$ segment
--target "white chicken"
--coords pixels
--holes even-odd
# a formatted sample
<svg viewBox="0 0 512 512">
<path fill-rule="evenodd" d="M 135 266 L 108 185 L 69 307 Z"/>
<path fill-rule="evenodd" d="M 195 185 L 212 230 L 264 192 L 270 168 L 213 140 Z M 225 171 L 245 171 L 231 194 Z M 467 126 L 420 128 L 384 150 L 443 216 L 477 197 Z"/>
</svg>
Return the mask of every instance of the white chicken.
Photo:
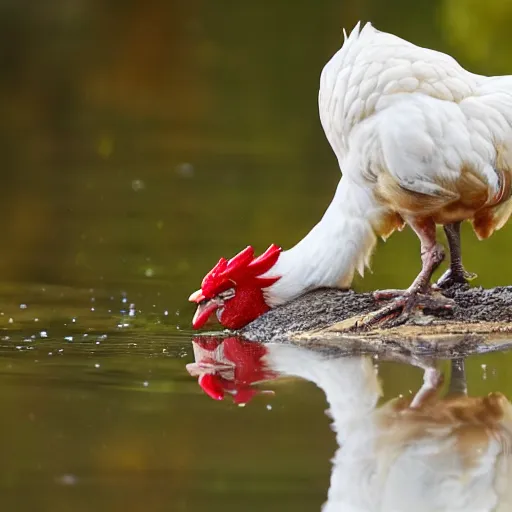
<svg viewBox="0 0 512 512">
<path fill-rule="evenodd" d="M 355 271 L 363 275 L 379 236 L 385 239 L 406 223 L 416 232 L 421 244 L 422 270 L 408 289 L 377 292 L 377 298 L 395 298 L 374 320 L 399 315 L 401 319 L 422 302 L 432 307 L 437 303 L 429 293 L 432 274 L 445 257 L 443 247 L 436 241 L 436 223 L 444 226 L 451 254 L 451 266 L 438 283 L 441 288 L 471 277 L 462 266 L 460 246 L 460 222 L 470 220 L 478 237 L 483 240 L 505 224 L 512 211 L 512 76 L 486 77 L 467 72 L 449 55 L 420 47 L 390 34 L 378 31 L 369 22 L 362 29 L 357 25 L 322 71 L 319 96 L 320 119 L 326 135 L 336 155 L 343 175 L 331 203 L 323 217 L 310 233 L 293 248 L 276 256 L 277 247 L 273 245 L 262 259 L 273 262 L 269 269 L 255 261 L 250 247 L 229 262 L 223 260 L 206 276 L 201 289 L 189 298 L 199 305 L 193 324 L 197 329 L 214 310 L 223 326 L 234 328 L 241 327 L 274 306 L 285 303 L 310 290 L 322 287 L 350 287 Z M 439 297 L 439 307 L 448 307 L 446 300 Z M 265 267 L 259 274 L 251 271 L 252 263 L 260 270 Z"/>
</svg>

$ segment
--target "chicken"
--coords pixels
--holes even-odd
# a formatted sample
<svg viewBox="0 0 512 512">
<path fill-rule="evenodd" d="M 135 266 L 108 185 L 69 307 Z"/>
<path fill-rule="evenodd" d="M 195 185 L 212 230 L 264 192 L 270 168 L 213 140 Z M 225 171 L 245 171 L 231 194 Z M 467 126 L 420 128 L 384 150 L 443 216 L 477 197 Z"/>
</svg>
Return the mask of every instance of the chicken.
<svg viewBox="0 0 512 512">
<path fill-rule="evenodd" d="M 328 140 L 338 160 L 342 176 L 332 201 L 321 220 L 296 246 L 285 252 L 272 245 L 262 258 L 269 266 L 256 259 L 250 246 L 230 261 L 222 259 L 203 281 L 202 287 L 189 298 L 199 306 L 193 321 L 194 328 L 200 328 L 214 311 L 225 328 L 240 328 L 271 308 L 287 302 L 315 288 L 328 287 L 349 288 L 356 270 L 363 276 L 379 236 L 385 239 L 406 224 L 413 229 L 420 241 L 422 269 L 408 289 L 376 292 L 377 299 L 393 299 L 372 321 L 394 318 L 402 322 L 416 306 L 451 307 L 445 298 L 433 296 L 430 281 L 433 273 L 444 259 L 444 249 L 436 240 L 436 225 L 442 225 L 447 235 L 451 258 L 450 267 L 437 284 L 441 288 L 471 278 L 462 265 L 460 245 L 460 222 L 470 220 L 479 239 L 485 239 L 506 223 L 512 211 L 512 76 L 486 77 L 467 72 L 449 55 L 416 46 L 393 35 L 378 31 L 369 22 L 361 29 L 359 23 L 324 68 L 321 75 L 319 97 L 320 120 Z"/>
<path fill-rule="evenodd" d="M 334 457 L 327 500 L 322 512 L 408 512 L 412 510 L 419 512 L 463 512 L 508 511 L 512 509 L 512 489 L 509 482 L 512 477 L 512 405 L 501 393 L 493 393 L 483 397 L 467 397 L 463 361 L 453 360 L 448 393 L 444 397 L 438 396 L 442 381 L 441 374 L 427 362 L 416 360 L 408 361 L 424 368 L 424 384 L 414 397 L 393 399 L 378 405 L 382 390 L 370 356 L 329 356 L 306 348 L 280 344 L 258 344 L 230 338 L 222 341 L 196 339 L 193 344 L 196 362 L 186 366 L 189 373 L 198 377 L 202 388 L 214 399 L 221 399 L 225 391 L 233 395 L 236 403 L 248 403 L 258 391 L 249 392 L 253 383 L 282 376 L 297 376 L 313 382 L 325 392 L 333 427 L 339 447 Z"/>
</svg>

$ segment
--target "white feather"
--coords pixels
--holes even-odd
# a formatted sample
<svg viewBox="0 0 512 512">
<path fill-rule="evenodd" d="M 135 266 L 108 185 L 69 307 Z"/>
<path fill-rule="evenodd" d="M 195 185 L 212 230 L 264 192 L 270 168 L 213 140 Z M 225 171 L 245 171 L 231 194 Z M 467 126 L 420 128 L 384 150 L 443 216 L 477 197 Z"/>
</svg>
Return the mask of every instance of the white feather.
<svg viewBox="0 0 512 512">
<path fill-rule="evenodd" d="M 321 220 L 304 239 L 291 249 L 282 253 L 277 262 L 264 277 L 282 276 L 275 284 L 264 290 L 266 301 L 270 306 L 276 306 L 289 301 L 313 288 L 337 286 L 343 288 L 349 288 L 356 270 L 363 274 L 365 265 L 377 241 L 377 237 L 372 224 L 380 219 L 383 209 L 376 200 L 371 189 L 358 186 L 348 176 L 341 179 L 332 202 Z"/>
<path fill-rule="evenodd" d="M 500 183 L 496 170 L 498 160 L 505 171 L 512 172 L 512 77 L 486 77 L 468 72 L 451 57 L 443 53 L 417 46 L 396 36 L 378 31 L 369 23 L 362 26 L 359 22 L 349 34 L 344 31 L 344 43 L 324 67 L 320 76 L 319 111 L 321 123 L 344 174 L 332 203 L 321 221 L 298 245 L 282 254 L 277 264 L 267 275 L 283 277 L 265 292 L 270 306 L 281 304 L 311 289 L 323 286 L 350 287 L 355 270 L 363 275 L 376 242 L 376 228 L 384 216 L 392 214 L 394 208 L 389 201 L 384 206 L 373 189 L 383 173 L 404 190 L 436 198 L 437 204 L 446 205 L 459 199 L 458 192 L 453 190 L 464 168 L 469 166 L 488 188 L 489 198 L 498 194 Z M 394 211 L 407 220 L 425 213 L 415 209 L 414 201 L 407 209 Z M 503 226 L 512 210 L 507 204 L 496 221 L 495 230 Z"/>
</svg>

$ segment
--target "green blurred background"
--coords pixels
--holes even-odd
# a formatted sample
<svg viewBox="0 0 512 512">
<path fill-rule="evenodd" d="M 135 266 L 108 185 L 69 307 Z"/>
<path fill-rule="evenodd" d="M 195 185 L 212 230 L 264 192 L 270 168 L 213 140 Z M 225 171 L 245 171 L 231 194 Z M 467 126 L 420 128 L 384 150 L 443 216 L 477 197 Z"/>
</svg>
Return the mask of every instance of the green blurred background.
<svg viewBox="0 0 512 512">
<path fill-rule="evenodd" d="M 326 494 L 334 445 L 321 391 L 304 382 L 278 386 L 271 414 L 263 401 L 243 410 L 209 400 L 185 371 L 184 364 L 192 360 L 189 332 L 174 338 L 172 333 L 188 328 L 193 309 L 185 300 L 221 255 L 228 257 L 250 243 L 260 252 L 273 242 L 289 248 L 318 221 L 329 202 L 339 178 L 337 163 L 321 129 L 316 107 L 320 70 L 342 42 L 342 27 L 349 29 L 360 19 L 422 45 L 451 53 L 470 70 L 487 74 L 512 72 L 512 2 L 503 0 L 320 0 L 314 1 L 142 0 L 0 0 L 0 118 L 2 247 L 0 253 L 0 408 L 4 415 L 0 430 L 0 488 L 4 510 L 152 510 L 318 510 Z M 407 286 L 420 268 L 419 247 L 414 235 L 408 229 L 378 247 L 372 273 L 355 284 L 360 289 Z M 462 252 L 468 269 L 479 274 L 478 285 L 511 284 L 512 225 L 480 243 L 466 225 Z M 472 358 L 469 364 L 470 393 L 510 389 L 509 354 Z M 387 398 L 412 391 L 421 383 L 420 371 L 401 365 L 380 365 Z M 127 318 L 126 311 L 133 301 L 138 315 Z"/>
<path fill-rule="evenodd" d="M 509 55 L 512 48 L 512 2 L 497 0 L 425 0 L 412 3 L 404 0 L 325 0 L 314 2 L 159 0 L 146 1 L 50 0 L 43 2 L 4 0 L 0 4 L 0 77 L 1 211 L 3 220 L 0 280 L 6 288 L 27 283 L 97 289 L 99 293 L 138 292 L 138 307 L 177 310 L 185 307 L 184 325 L 188 324 L 192 310 L 185 299 L 221 255 L 229 257 L 249 243 L 263 251 L 272 241 L 288 248 L 299 240 L 319 219 L 330 200 L 339 176 L 338 166 L 320 126 L 317 111 L 317 95 L 320 70 L 342 42 L 341 27 L 351 28 L 359 19 L 372 21 L 377 28 L 405 37 L 418 44 L 448 52 L 473 71 L 490 74 L 512 71 Z M 395 236 L 375 254 L 372 274 L 356 286 L 367 289 L 408 285 L 420 266 L 418 243 L 408 230 Z M 480 275 L 478 283 L 488 286 L 512 282 L 512 269 L 507 264 L 512 241 L 510 226 L 480 244 L 468 227 L 464 232 L 464 257 L 468 268 Z"/>
</svg>

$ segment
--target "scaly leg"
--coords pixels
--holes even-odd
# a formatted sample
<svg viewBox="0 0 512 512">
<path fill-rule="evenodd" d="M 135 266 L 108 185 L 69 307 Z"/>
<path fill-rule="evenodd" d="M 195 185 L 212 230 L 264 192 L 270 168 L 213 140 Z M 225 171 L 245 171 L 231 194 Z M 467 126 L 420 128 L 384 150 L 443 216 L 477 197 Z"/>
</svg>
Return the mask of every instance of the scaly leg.
<svg viewBox="0 0 512 512">
<path fill-rule="evenodd" d="M 413 399 L 410 405 L 411 408 L 418 408 L 427 403 L 430 399 L 435 397 L 440 389 L 444 379 L 442 373 L 435 368 L 436 367 L 432 365 L 424 368 L 424 383 Z M 464 358 L 451 359 L 451 371 L 448 391 L 446 396 L 460 395 L 467 396 L 467 388 L 464 361 Z"/>
<path fill-rule="evenodd" d="M 378 300 L 393 299 L 390 303 L 379 310 L 368 315 L 363 321 L 358 323 L 358 327 L 367 327 L 383 321 L 390 326 L 399 325 L 405 322 L 415 309 L 451 309 L 453 302 L 439 294 L 435 296 L 431 292 L 430 280 L 433 273 L 444 259 L 444 249 L 436 240 L 436 227 L 432 218 L 420 221 L 411 218 L 408 222 L 420 239 L 421 247 L 422 270 L 407 290 L 386 290 L 374 292 L 374 297 Z"/>
<path fill-rule="evenodd" d="M 379 356 L 379 360 L 384 361 L 392 361 L 414 366 L 423 370 L 423 383 L 421 387 L 414 396 L 409 406 L 411 408 L 420 408 L 431 400 L 436 398 L 437 394 L 441 387 L 444 381 L 444 377 L 441 371 L 436 368 L 436 359 L 429 357 L 397 353 L 385 353 Z"/>
<path fill-rule="evenodd" d="M 450 287 L 457 283 L 464 284 L 477 277 L 476 275 L 466 271 L 463 266 L 461 256 L 461 246 L 460 233 L 461 221 L 443 226 L 446 235 L 450 251 L 451 262 L 450 263 L 450 267 L 440 278 L 434 286 L 440 289 L 445 289 Z"/>
</svg>

